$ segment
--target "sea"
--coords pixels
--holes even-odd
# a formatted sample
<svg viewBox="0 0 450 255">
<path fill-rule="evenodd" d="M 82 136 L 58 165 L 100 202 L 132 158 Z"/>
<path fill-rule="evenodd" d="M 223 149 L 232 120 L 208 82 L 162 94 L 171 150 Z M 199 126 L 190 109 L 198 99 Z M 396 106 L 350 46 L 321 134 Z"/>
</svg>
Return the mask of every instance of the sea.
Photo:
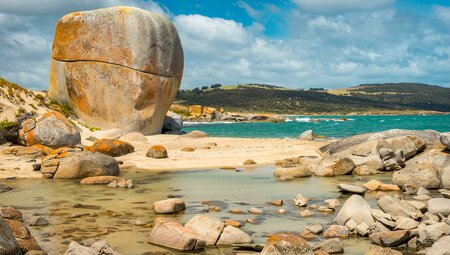
<svg viewBox="0 0 450 255">
<path fill-rule="evenodd" d="M 277 123 L 253 122 L 230 122 L 184 123 L 184 131 L 189 132 L 193 130 L 198 130 L 206 132 L 211 136 L 220 137 L 236 137 L 259 138 L 295 138 L 303 132 L 307 130 L 313 130 L 313 133 L 319 135 L 329 138 L 342 138 L 363 133 L 377 132 L 392 129 L 423 130 L 434 130 L 440 132 L 450 132 L 450 115 L 378 115 L 376 116 L 282 116 L 286 118 L 285 122 Z"/>
</svg>

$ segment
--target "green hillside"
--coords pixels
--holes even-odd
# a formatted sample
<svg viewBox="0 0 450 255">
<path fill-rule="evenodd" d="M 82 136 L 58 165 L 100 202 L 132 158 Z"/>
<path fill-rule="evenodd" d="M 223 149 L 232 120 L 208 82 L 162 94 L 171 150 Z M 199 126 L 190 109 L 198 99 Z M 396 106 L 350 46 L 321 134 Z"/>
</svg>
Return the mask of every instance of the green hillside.
<svg viewBox="0 0 450 255">
<path fill-rule="evenodd" d="M 430 111 L 450 112 L 450 88 L 414 83 L 387 83 L 385 84 L 365 84 L 354 87 L 329 91 L 320 89 L 300 90 L 287 89 L 276 86 L 256 84 L 232 86 L 221 87 L 216 86 L 212 89 L 208 87 L 191 90 L 181 90 L 177 97 L 177 103 L 187 105 L 200 104 L 219 108 L 223 107 L 230 111 L 255 112 L 266 112 L 284 114 L 333 113 L 359 113 L 375 111 L 417 111 L 421 110 Z"/>
</svg>

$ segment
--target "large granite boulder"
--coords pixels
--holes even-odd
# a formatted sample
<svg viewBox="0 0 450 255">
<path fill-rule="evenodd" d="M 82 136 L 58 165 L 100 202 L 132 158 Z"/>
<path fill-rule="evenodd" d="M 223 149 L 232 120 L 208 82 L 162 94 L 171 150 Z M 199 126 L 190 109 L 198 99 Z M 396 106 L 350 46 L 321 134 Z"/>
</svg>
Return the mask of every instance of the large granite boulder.
<svg viewBox="0 0 450 255">
<path fill-rule="evenodd" d="M 185 227 L 191 229 L 197 233 L 203 240 L 205 240 L 207 245 L 215 245 L 218 240 L 222 232 L 226 225 L 221 221 L 213 217 L 209 216 L 205 214 L 197 214 L 185 224 Z"/>
<path fill-rule="evenodd" d="M 84 151 L 80 152 L 63 152 L 59 154 L 53 154 L 46 157 L 42 160 L 41 167 L 41 172 L 44 178 L 80 179 L 95 176 L 115 176 L 119 175 L 119 169 L 118 162 L 113 157 L 99 153 L 87 152 Z"/>
<path fill-rule="evenodd" d="M 80 133 L 76 126 L 62 114 L 58 112 L 49 112 L 44 114 L 36 120 L 30 118 L 23 122 L 19 131 L 19 138 L 22 145 L 30 146 L 38 144 L 54 148 L 57 148 L 67 146 L 74 146 L 81 143 L 81 138 Z"/>
<path fill-rule="evenodd" d="M 106 129 L 113 128 L 118 128 L 128 131 L 139 131 L 146 135 L 160 133 L 165 115 L 176 95 L 179 88 L 182 76 L 184 61 L 182 46 L 176 30 L 172 23 L 166 18 L 158 14 L 131 7 L 113 7 L 96 10 L 70 13 L 59 20 L 57 24 L 52 50 L 52 57 L 50 69 L 49 97 L 59 102 L 68 104 L 83 121 L 90 126 Z"/>
</svg>

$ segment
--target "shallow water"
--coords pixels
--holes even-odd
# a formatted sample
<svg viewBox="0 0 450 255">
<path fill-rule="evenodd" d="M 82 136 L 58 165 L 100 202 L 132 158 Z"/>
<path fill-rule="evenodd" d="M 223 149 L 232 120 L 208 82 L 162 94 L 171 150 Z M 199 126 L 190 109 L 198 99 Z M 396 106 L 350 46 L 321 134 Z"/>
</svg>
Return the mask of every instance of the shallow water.
<svg viewBox="0 0 450 255">
<path fill-rule="evenodd" d="M 206 132 L 212 136 L 239 137 L 264 138 L 280 138 L 289 137 L 294 138 L 306 130 L 312 129 L 316 135 L 317 134 L 332 138 L 341 138 L 364 133 L 384 131 L 390 129 L 428 130 L 429 129 L 441 132 L 450 131 L 450 115 L 381 115 L 377 116 L 319 116 L 315 117 L 309 116 L 285 116 L 293 121 L 278 123 L 221 123 L 195 124 L 185 126 L 183 130 L 187 132 L 194 130 L 200 130 Z M 342 118 L 346 118 L 345 122 Z"/>
<path fill-rule="evenodd" d="M 343 203 L 348 196 L 340 194 L 335 187 L 339 183 L 348 183 L 361 184 L 374 178 L 387 182 L 391 180 L 391 175 L 378 175 L 357 180 L 352 176 L 345 176 L 329 178 L 311 177 L 284 182 L 275 180 L 272 175 L 274 167 L 261 167 L 253 169 L 249 168 L 238 171 L 222 170 L 190 171 L 154 174 L 128 170 L 121 177 L 134 179 L 135 188 L 130 190 L 109 188 L 104 186 L 79 185 L 77 180 L 20 179 L 0 182 L 14 188 L 14 190 L 0 194 L 0 205 L 11 206 L 20 209 L 24 215 L 25 223 L 31 215 L 43 215 L 50 221 L 50 225 L 45 227 L 30 227 L 42 248 L 50 254 L 62 254 L 71 240 L 80 240 L 92 237 L 106 239 L 114 249 L 123 254 L 151 254 L 174 253 L 174 251 L 146 243 L 151 228 L 134 225 L 137 220 L 152 222 L 156 217 L 151 208 L 154 201 L 165 199 L 169 195 L 182 197 L 188 206 L 187 211 L 170 217 L 185 222 L 195 214 L 203 212 L 206 207 L 201 201 L 214 201 L 222 208 L 222 212 L 208 212 L 212 216 L 222 219 L 228 218 L 245 222 L 248 217 L 256 219 L 258 224 L 245 224 L 241 229 L 251 234 L 254 243 L 264 243 L 269 233 L 282 231 L 301 232 L 306 225 L 314 223 L 329 225 L 337 214 L 325 215 L 313 210 L 315 214 L 312 218 L 302 218 L 296 215 L 300 209 L 294 206 L 291 200 L 298 192 L 313 199 L 307 205 L 315 204 L 319 207 L 327 198 L 338 198 Z M 363 238 L 351 238 L 344 241 L 346 254 L 362 254 L 369 246 L 368 240 Z M 245 212 L 250 207 L 260 207 L 265 213 L 261 216 L 248 214 L 237 215 L 227 212 L 231 208 L 238 208 Z M 281 215 L 274 212 L 277 207 L 265 203 L 276 199 L 284 199 L 285 203 L 282 208 L 287 210 L 286 214 Z M 232 248 L 208 248 L 202 254 L 232 254 Z M 374 193 L 368 193 L 365 198 L 374 206 L 376 202 Z M 70 217 L 76 213 L 95 213 L 97 216 Z"/>
</svg>

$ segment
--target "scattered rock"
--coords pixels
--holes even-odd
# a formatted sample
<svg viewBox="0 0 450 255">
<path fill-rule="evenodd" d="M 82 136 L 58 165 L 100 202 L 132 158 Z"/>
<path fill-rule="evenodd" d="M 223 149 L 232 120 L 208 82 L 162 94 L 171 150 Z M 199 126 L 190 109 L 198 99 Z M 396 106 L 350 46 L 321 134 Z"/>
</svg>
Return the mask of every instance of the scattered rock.
<svg viewBox="0 0 450 255">
<path fill-rule="evenodd" d="M 424 223 L 419 224 L 418 229 L 418 240 L 420 244 L 427 246 L 429 246 L 435 242 L 442 237 L 448 235 L 450 232 L 450 226 L 443 222 L 439 222 L 441 223 L 437 223 L 429 225 L 423 224 Z"/>
<path fill-rule="evenodd" d="M 276 234 L 269 237 L 265 245 L 263 250 L 261 251 L 261 255 L 275 255 L 292 254 L 296 254 L 313 255 L 313 252 L 307 241 L 301 237 L 290 234 Z"/>
<path fill-rule="evenodd" d="M 6 192 L 11 190 L 13 189 L 3 184 L 0 184 L 0 193 Z"/>
<path fill-rule="evenodd" d="M 341 204 L 339 200 L 335 199 L 327 199 L 323 202 L 326 203 L 328 207 L 333 208 L 335 208 L 341 206 Z"/>
<path fill-rule="evenodd" d="M 417 228 L 419 224 L 419 222 L 414 220 L 410 218 L 402 217 L 401 217 L 397 219 L 395 223 L 396 226 L 395 227 L 396 230 L 411 230 Z"/>
<path fill-rule="evenodd" d="M 184 201 L 182 199 L 178 198 L 170 198 L 172 199 L 167 199 L 159 201 L 153 203 L 153 208 L 156 213 L 163 214 L 172 214 L 180 212 L 186 210 L 186 206 Z"/>
<path fill-rule="evenodd" d="M 39 144 L 53 148 L 57 148 L 67 146 L 74 146 L 81 143 L 81 139 L 80 132 L 72 122 L 59 112 L 49 112 L 44 114 L 36 120 L 32 119 L 28 119 L 21 124 L 21 128 L 19 130 L 19 138 L 21 143 L 26 146 L 31 146 L 35 144 Z"/>
<path fill-rule="evenodd" d="M 316 245 L 313 246 L 313 250 L 321 250 L 325 252 L 330 254 L 343 253 L 344 251 L 343 245 L 342 244 L 339 238 L 332 238 L 316 244 Z"/>
<path fill-rule="evenodd" d="M 21 255 L 22 253 L 18 244 L 14 236 L 11 232 L 8 226 L 4 220 L 0 217 L 0 254 L 3 255 Z"/>
<path fill-rule="evenodd" d="M 432 164 L 428 162 L 419 162 L 421 163 L 407 165 L 404 169 L 394 172 L 393 177 L 393 183 L 401 187 L 408 186 L 417 187 L 423 187 L 429 189 L 436 189 L 440 187 L 441 183 L 440 179 L 436 173 L 438 172 Z"/>
<path fill-rule="evenodd" d="M 345 238 L 349 236 L 349 231 L 347 227 L 343 226 L 335 225 L 331 225 L 330 227 L 325 230 L 323 234 L 325 238 L 336 238 L 334 237 L 341 238 Z"/>
<path fill-rule="evenodd" d="M 253 165 L 257 164 L 254 160 L 250 159 L 248 159 L 244 161 L 243 164 L 244 165 Z"/>
<path fill-rule="evenodd" d="M 185 224 L 185 227 L 190 229 L 194 231 L 204 240 L 205 240 L 207 245 L 214 245 L 217 241 L 223 230 L 225 226 L 223 222 L 217 219 L 207 215 L 203 214 L 196 215 Z"/>
<path fill-rule="evenodd" d="M 9 207 L 0 207 L 0 216 L 7 219 L 10 219 L 22 221 L 22 214 L 19 210 Z"/>
<path fill-rule="evenodd" d="M 125 134 L 119 137 L 118 140 L 130 142 L 145 142 L 149 141 L 147 139 L 142 133 L 138 132 L 132 132 Z"/>
<path fill-rule="evenodd" d="M 194 148 L 190 147 L 185 147 L 180 150 L 183 152 L 193 152 L 196 150 Z"/>
<path fill-rule="evenodd" d="M 224 222 L 225 225 L 227 226 L 240 227 L 242 226 L 241 222 L 234 220 L 229 219 L 225 219 Z"/>
<path fill-rule="evenodd" d="M 252 214 L 262 214 L 263 212 L 261 209 L 253 207 L 252 207 L 248 209 L 248 212 Z"/>
<path fill-rule="evenodd" d="M 103 154 L 83 151 L 81 152 L 65 152 L 55 155 L 50 155 L 44 158 L 41 165 L 41 172 L 45 178 L 65 178 L 80 179 L 95 176 L 117 176 L 119 173 L 119 169 L 118 162 L 113 157 Z"/>
<path fill-rule="evenodd" d="M 277 199 L 279 200 L 276 200 L 272 201 L 266 203 L 269 204 L 276 206 L 282 206 L 283 204 L 283 200 L 281 199 Z"/>
<path fill-rule="evenodd" d="M 311 232 L 315 234 L 318 234 L 323 232 L 323 228 L 321 224 L 317 223 L 316 224 L 310 225 L 308 225 L 305 229 L 310 231 Z"/>
<path fill-rule="evenodd" d="M 356 167 L 352 159 L 351 159 L 347 157 L 340 157 L 336 158 L 331 156 L 327 157 L 326 157 L 318 167 L 314 169 L 314 174 L 318 176 L 323 176 L 327 177 L 334 176 L 343 175 L 351 173 L 355 168 Z"/>
<path fill-rule="evenodd" d="M 158 217 L 155 221 L 154 227 L 153 227 L 149 237 L 148 242 L 154 244 L 163 246 L 178 250 L 185 251 L 191 251 L 205 248 L 206 242 L 203 238 L 192 229 L 188 227 L 184 227 L 176 221 L 170 219 Z"/>
<path fill-rule="evenodd" d="M 92 176 L 94 177 L 89 177 L 83 178 L 80 182 L 80 184 L 91 185 L 106 185 L 114 181 L 118 182 L 124 179 L 116 176 Z"/>
<path fill-rule="evenodd" d="M 30 147 L 16 146 L 10 146 L 12 147 L 8 147 L 2 151 L 2 153 L 7 155 L 10 154 L 15 156 L 20 157 L 27 159 L 36 159 L 42 157 L 44 154 L 39 149 Z"/>
<path fill-rule="evenodd" d="M 298 214 L 299 216 L 307 218 L 307 217 L 311 217 L 315 214 L 311 211 L 306 209 L 307 210 L 301 210 Z"/>
<path fill-rule="evenodd" d="M 39 216 L 35 217 L 31 219 L 30 220 L 30 224 L 28 225 L 33 226 L 45 226 L 49 225 L 49 221 L 44 217 L 42 216 Z"/>
<path fill-rule="evenodd" d="M 366 190 L 363 188 L 357 186 L 346 184 L 338 184 L 337 187 L 339 190 L 344 192 L 356 194 L 364 194 Z"/>
<path fill-rule="evenodd" d="M 445 236 L 436 241 L 426 252 L 426 255 L 446 255 L 450 254 L 450 244 L 449 246 L 450 240 L 450 236 Z M 449 141 L 449 146 L 450 144 L 450 139 Z"/>
<path fill-rule="evenodd" d="M 225 245 L 238 244 L 242 244 L 251 243 L 252 240 L 251 240 L 250 236 L 241 230 L 235 227 L 231 226 L 225 226 L 216 244 L 217 245 Z"/>
<path fill-rule="evenodd" d="M 408 217 L 414 219 L 418 219 L 422 217 L 422 213 L 418 210 L 409 204 L 402 201 L 398 201 L 387 195 L 379 199 L 377 202 L 378 205 L 384 212 L 394 216 L 399 216 Z"/>
<path fill-rule="evenodd" d="M 277 167 L 274 172 L 274 176 L 277 177 L 294 177 L 292 178 L 308 177 L 312 175 L 312 174 L 307 166 L 301 165 L 296 165 L 298 166 L 284 167 Z"/>
<path fill-rule="evenodd" d="M 146 156 L 149 157 L 153 158 L 158 159 L 168 158 L 168 154 L 166 149 L 163 146 L 159 145 L 154 145 L 156 146 L 153 146 L 147 151 Z"/>
<path fill-rule="evenodd" d="M 201 138 L 208 137 L 208 134 L 204 132 L 196 130 L 194 130 L 189 133 L 183 135 L 183 137 L 196 138 Z"/>
<path fill-rule="evenodd" d="M 299 193 L 299 194 L 296 195 L 296 198 L 293 199 L 294 204 L 299 207 L 303 207 L 307 205 L 307 203 L 309 200 L 309 199 L 304 197 L 303 195 Z"/>
<path fill-rule="evenodd" d="M 122 156 L 130 153 L 134 152 L 134 148 L 130 143 L 119 140 L 105 139 L 100 139 L 102 140 L 97 140 L 92 144 L 94 145 L 90 146 L 88 150 L 92 152 L 97 152 L 114 157 Z"/>
<path fill-rule="evenodd" d="M 314 140 L 313 131 L 314 130 L 307 130 L 305 131 L 298 136 L 297 139 L 302 140 Z"/>
<path fill-rule="evenodd" d="M 450 132 L 445 132 L 447 133 L 441 133 L 440 136 L 440 140 L 443 145 L 448 149 L 450 150 Z"/>
<path fill-rule="evenodd" d="M 345 225 L 348 220 L 352 219 L 358 224 L 365 223 L 369 225 L 374 222 L 370 205 L 366 202 L 364 198 L 358 195 L 353 195 L 347 199 L 334 220 L 334 221 L 340 225 Z"/>
<path fill-rule="evenodd" d="M 377 233 L 374 233 L 369 236 L 371 243 L 383 246 L 392 247 L 400 246 L 401 245 L 407 243 L 410 238 L 410 234 L 409 231 L 405 230 L 399 230 L 397 231 L 385 231 Z"/>
<path fill-rule="evenodd" d="M 447 217 L 448 216 L 450 215 L 450 199 L 446 198 L 433 198 L 428 201 L 428 211 L 433 214 L 438 215 L 436 214 L 441 214 Z"/>
<path fill-rule="evenodd" d="M 428 190 L 423 187 L 419 187 L 416 193 L 418 195 L 429 195 L 430 193 Z"/>
<path fill-rule="evenodd" d="M 376 245 L 372 245 L 369 249 L 364 255 L 402 255 L 402 253 L 398 251 L 394 250 L 390 248 L 384 248 Z"/>
</svg>

